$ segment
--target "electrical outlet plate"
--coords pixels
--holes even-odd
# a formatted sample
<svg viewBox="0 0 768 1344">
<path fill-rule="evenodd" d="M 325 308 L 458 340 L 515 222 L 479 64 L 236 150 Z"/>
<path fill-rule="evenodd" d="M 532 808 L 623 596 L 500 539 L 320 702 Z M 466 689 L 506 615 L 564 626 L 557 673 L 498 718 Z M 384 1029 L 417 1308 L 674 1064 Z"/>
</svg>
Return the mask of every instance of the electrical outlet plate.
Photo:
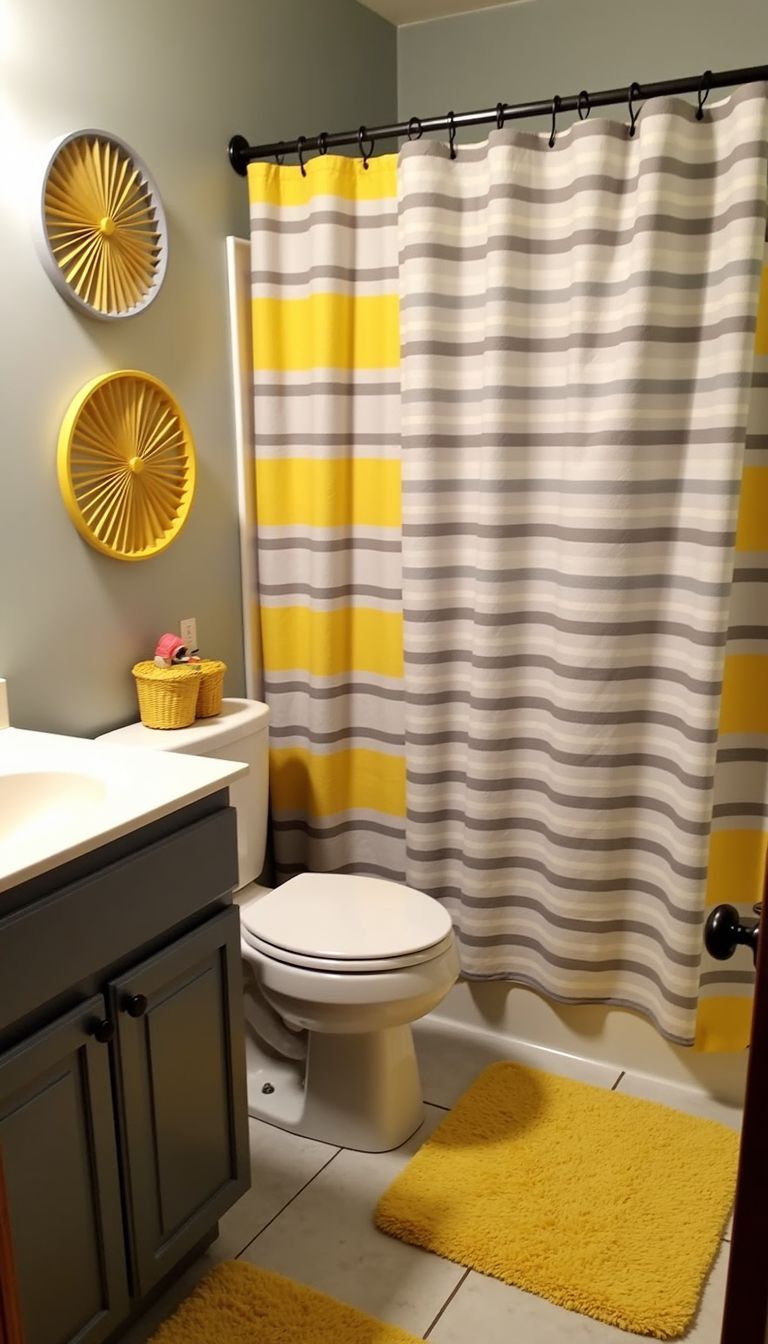
<svg viewBox="0 0 768 1344">
<path fill-rule="evenodd" d="M 198 648 L 197 635 L 196 618 L 187 618 L 180 621 L 180 636 L 187 649 L 191 652 Z"/>
</svg>

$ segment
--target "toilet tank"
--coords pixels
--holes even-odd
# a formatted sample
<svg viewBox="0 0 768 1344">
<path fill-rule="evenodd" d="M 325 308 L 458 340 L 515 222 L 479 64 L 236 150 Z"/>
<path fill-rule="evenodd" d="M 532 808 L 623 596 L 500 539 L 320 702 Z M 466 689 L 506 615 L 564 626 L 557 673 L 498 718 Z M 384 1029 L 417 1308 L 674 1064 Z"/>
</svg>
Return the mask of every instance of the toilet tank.
<svg viewBox="0 0 768 1344">
<path fill-rule="evenodd" d="M 265 858 L 268 802 L 268 738 L 269 708 L 263 703 L 246 699 L 224 698 L 219 716 L 197 720 L 187 728 L 166 730 L 151 729 L 138 722 L 105 734 L 97 739 L 118 746 L 169 751 L 248 763 L 250 774 L 229 784 L 230 799 L 237 813 L 239 876 L 238 889 L 255 880 L 263 869 Z"/>
</svg>

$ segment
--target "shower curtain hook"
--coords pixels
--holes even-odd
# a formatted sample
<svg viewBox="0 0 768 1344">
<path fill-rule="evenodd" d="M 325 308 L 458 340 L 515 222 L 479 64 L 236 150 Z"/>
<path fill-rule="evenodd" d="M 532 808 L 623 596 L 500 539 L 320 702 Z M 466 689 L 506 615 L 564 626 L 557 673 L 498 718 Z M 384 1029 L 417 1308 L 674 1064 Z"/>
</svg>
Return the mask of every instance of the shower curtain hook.
<svg viewBox="0 0 768 1344">
<path fill-rule="evenodd" d="M 498 130 L 502 130 L 504 126 L 506 104 L 500 101 L 496 106 L 496 125 Z"/>
<path fill-rule="evenodd" d="M 703 120 L 704 113 L 703 109 L 710 92 L 711 86 L 712 70 L 706 70 L 701 77 L 697 96 L 698 106 L 695 118 L 699 121 Z"/>
<path fill-rule="evenodd" d="M 421 121 L 417 116 L 413 116 L 409 119 L 407 132 L 409 141 L 421 139 L 423 133 L 423 129 Z"/>
<path fill-rule="evenodd" d="M 328 133 L 325 130 L 317 135 L 317 143 L 319 152 L 321 156 L 327 154 L 328 150 Z"/>
<path fill-rule="evenodd" d="M 577 100 L 577 110 L 580 121 L 583 121 L 589 118 L 591 111 L 591 103 L 588 91 L 584 89 L 579 92 Z M 586 108 L 586 113 L 582 116 L 582 100 Z"/>
<path fill-rule="evenodd" d="M 449 147 L 451 160 L 455 160 L 457 156 L 457 152 L 455 146 L 456 131 L 455 120 L 455 115 L 453 109 L 448 113 L 449 133 Z"/>
<path fill-rule="evenodd" d="M 549 148 L 554 148 L 556 137 L 556 120 L 557 114 L 561 105 L 561 100 L 560 96 L 556 94 L 553 99 L 551 108 L 552 116 L 551 132 L 548 143 Z"/>
<path fill-rule="evenodd" d="M 297 149 L 298 159 L 302 177 L 307 177 L 307 172 L 303 158 L 304 150 L 304 146 L 306 142 L 306 137 L 302 135 L 297 138 Z"/>
<path fill-rule="evenodd" d="M 283 165 L 285 156 L 283 152 L 282 155 L 277 149 L 274 156 L 276 164 L 279 166 Z M 280 146 L 282 146 L 284 142 L 280 141 Z"/>
<path fill-rule="evenodd" d="M 629 136 L 634 137 L 635 131 L 640 109 L 636 113 L 634 109 L 634 101 L 641 96 L 641 88 L 636 82 L 632 82 L 628 90 L 628 105 L 630 120 Z"/>
<path fill-rule="evenodd" d="M 361 156 L 363 160 L 363 167 L 366 171 L 369 167 L 369 159 L 373 152 L 375 142 L 373 138 L 369 135 L 365 126 L 361 125 L 358 132 L 358 143 Z M 366 153 L 363 148 L 363 140 L 367 141 L 370 147 Z"/>
</svg>

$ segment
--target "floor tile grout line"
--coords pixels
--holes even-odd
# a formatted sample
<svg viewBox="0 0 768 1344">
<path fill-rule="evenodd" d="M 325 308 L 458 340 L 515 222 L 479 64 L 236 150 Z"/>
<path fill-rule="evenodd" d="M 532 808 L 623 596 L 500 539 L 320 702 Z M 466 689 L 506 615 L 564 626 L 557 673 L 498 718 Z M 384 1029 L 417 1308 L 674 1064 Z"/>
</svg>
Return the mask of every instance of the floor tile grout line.
<svg viewBox="0 0 768 1344">
<path fill-rule="evenodd" d="M 611 1091 L 615 1091 L 619 1086 L 622 1081 L 626 1075 L 626 1071 L 622 1070 L 618 1077 L 611 1087 Z"/>
<path fill-rule="evenodd" d="M 471 1271 L 468 1267 L 464 1272 L 460 1279 L 446 1299 L 422 1336 L 423 1339 L 428 1339 L 432 1331 L 441 1318 L 448 1307 L 455 1297 Z"/>
<path fill-rule="evenodd" d="M 335 1159 L 343 1150 L 340 1146 L 332 1155 L 286 1202 L 242 1248 L 235 1257 L 239 1259 L 244 1253 L 275 1221 L 308 1187 Z"/>
</svg>

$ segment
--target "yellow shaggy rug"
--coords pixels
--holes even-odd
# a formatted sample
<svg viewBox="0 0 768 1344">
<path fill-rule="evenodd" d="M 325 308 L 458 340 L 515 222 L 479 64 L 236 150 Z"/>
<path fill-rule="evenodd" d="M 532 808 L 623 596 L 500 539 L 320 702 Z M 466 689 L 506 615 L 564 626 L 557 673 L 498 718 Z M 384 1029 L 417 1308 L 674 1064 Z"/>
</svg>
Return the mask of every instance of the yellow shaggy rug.
<svg viewBox="0 0 768 1344">
<path fill-rule="evenodd" d="M 422 1344 L 416 1337 L 394 1326 L 383 1323 L 349 1306 L 282 1276 L 241 1261 L 231 1261 L 217 1265 L 151 1338 L 150 1344 Z"/>
<path fill-rule="evenodd" d="M 378 1227 L 389 1234 L 606 1323 L 663 1340 L 679 1337 L 689 1328 L 722 1235 L 734 1193 L 739 1136 L 718 1122 L 688 1116 L 672 1109 L 512 1063 L 498 1063 L 483 1072 L 381 1198 L 375 1215 Z"/>
</svg>

